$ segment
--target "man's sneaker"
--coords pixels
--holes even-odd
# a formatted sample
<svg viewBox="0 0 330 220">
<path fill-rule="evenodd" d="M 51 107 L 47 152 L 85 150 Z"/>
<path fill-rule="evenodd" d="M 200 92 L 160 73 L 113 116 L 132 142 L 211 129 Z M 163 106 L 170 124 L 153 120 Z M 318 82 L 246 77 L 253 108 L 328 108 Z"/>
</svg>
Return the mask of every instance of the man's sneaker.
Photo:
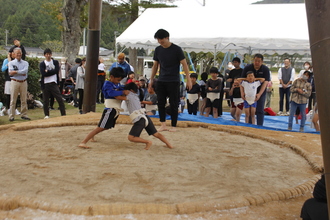
<svg viewBox="0 0 330 220">
<path fill-rule="evenodd" d="M 282 110 L 281 112 L 280 110 L 277 114 L 278 116 L 282 116 L 283 114 Z"/>
<path fill-rule="evenodd" d="M 291 114 L 288 112 L 284 113 L 286 114 L 282 114 L 285 116 L 289 116 Z"/>
<path fill-rule="evenodd" d="M 22 115 L 21 119 L 26 120 L 31 120 L 29 117 L 23 116 Z"/>
<path fill-rule="evenodd" d="M 304 132 L 304 128 L 300 128 L 299 130 L 300 132 Z"/>
<path fill-rule="evenodd" d="M 50 117 L 49 116 L 45 116 L 44 119 L 49 119 Z"/>
<path fill-rule="evenodd" d="M 14 121 L 14 118 L 10 118 L 9 121 Z"/>
<path fill-rule="evenodd" d="M 291 131 L 292 129 L 292 127 L 287 127 L 289 128 L 287 129 Z"/>
<path fill-rule="evenodd" d="M 21 114 L 16 108 L 15 113 L 15 115 L 20 115 Z"/>
</svg>

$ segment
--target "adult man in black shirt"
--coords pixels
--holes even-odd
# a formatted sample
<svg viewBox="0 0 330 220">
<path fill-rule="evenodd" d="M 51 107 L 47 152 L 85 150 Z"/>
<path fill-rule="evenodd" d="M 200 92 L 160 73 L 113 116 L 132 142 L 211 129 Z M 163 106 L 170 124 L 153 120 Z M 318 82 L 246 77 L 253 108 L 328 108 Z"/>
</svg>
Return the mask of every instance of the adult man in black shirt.
<svg viewBox="0 0 330 220">
<path fill-rule="evenodd" d="M 244 78 L 246 78 L 247 74 L 248 71 L 252 71 L 254 74 L 256 79 L 257 78 L 265 78 L 265 80 L 262 85 L 258 87 L 256 96 L 257 106 L 256 110 L 257 120 L 257 125 L 261 125 L 262 127 L 264 120 L 264 107 L 266 96 L 266 89 L 267 85 L 270 80 L 270 71 L 268 67 L 264 65 L 263 64 L 263 55 L 261 54 L 255 54 L 254 57 L 253 63 L 248 65 L 243 69 L 242 76 Z"/>
<path fill-rule="evenodd" d="M 159 77 L 157 81 L 156 90 L 158 102 L 158 108 L 161 125 L 160 129 L 157 131 L 163 131 L 167 130 L 172 131 L 176 131 L 176 127 L 178 116 L 179 95 L 180 83 L 180 64 L 181 64 L 186 75 L 187 81 L 187 86 L 190 90 L 192 87 L 188 66 L 183 52 L 181 48 L 169 41 L 169 34 L 165 29 L 160 29 L 155 33 L 154 37 L 158 42 L 161 46 L 156 47 L 153 58 L 154 62 L 152 69 L 152 73 L 150 78 L 149 87 L 152 87 L 155 76 L 159 67 Z M 165 107 L 168 96 L 170 104 L 171 112 L 171 129 L 167 128 L 165 119 L 166 115 Z"/>
</svg>

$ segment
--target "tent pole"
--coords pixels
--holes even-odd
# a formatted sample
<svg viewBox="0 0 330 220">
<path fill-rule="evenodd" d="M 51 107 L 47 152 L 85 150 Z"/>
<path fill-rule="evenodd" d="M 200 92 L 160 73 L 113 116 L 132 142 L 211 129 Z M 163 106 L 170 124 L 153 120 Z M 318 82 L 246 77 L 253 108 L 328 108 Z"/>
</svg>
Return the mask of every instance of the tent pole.
<svg viewBox="0 0 330 220">
<path fill-rule="evenodd" d="M 317 103 L 319 111 L 319 118 L 321 134 L 321 138 L 323 158 L 324 165 L 328 206 L 328 210 L 330 210 L 330 135 L 329 137 L 330 129 L 330 120 L 329 116 L 330 108 L 330 103 L 327 99 L 329 93 L 330 95 L 330 88 L 328 84 L 330 81 L 330 77 L 328 64 L 330 59 L 330 27 L 327 25 L 322 25 L 320 29 L 320 24 L 327 24 L 330 19 L 330 15 L 329 11 L 330 7 L 330 1 L 318 0 L 306 0 L 305 2 L 307 15 L 309 34 L 311 54 L 313 65 L 313 71 L 315 74 L 315 83 L 317 94 Z"/>
</svg>

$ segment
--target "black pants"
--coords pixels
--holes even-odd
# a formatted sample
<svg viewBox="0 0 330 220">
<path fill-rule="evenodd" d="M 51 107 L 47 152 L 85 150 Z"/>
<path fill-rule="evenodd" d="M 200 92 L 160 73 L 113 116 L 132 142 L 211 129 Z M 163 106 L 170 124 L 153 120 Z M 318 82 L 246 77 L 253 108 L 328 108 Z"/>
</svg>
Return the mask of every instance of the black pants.
<svg viewBox="0 0 330 220">
<path fill-rule="evenodd" d="M 179 96 L 180 82 L 162 82 L 158 81 L 157 84 L 156 90 L 158 102 L 158 108 L 160 120 L 161 122 L 165 122 L 166 116 L 165 106 L 167 101 L 167 97 L 169 98 L 169 102 L 171 110 L 171 126 L 176 128 L 178 117 Z"/>
<path fill-rule="evenodd" d="M 197 100 L 192 104 L 190 104 L 189 100 L 187 100 L 188 112 L 190 114 L 197 115 L 198 105 L 199 100 Z"/>
<path fill-rule="evenodd" d="M 101 94 L 101 102 L 104 103 L 104 96 L 102 92 L 103 85 L 105 81 L 105 75 L 98 75 L 97 88 L 96 101 L 97 103 L 100 102 L 100 92 Z"/>
<path fill-rule="evenodd" d="M 78 100 L 79 106 L 79 110 L 83 109 L 82 108 L 83 102 L 84 93 L 84 89 L 78 89 L 79 99 Z"/>
<path fill-rule="evenodd" d="M 45 116 L 49 116 L 49 99 L 52 94 L 57 101 L 59 105 L 60 111 L 62 116 L 67 114 L 66 113 L 64 103 L 58 87 L 56 83 L 48 83 L 44 85 L 43 96 L 44 105 L 43 106 Z"/>
</svg>

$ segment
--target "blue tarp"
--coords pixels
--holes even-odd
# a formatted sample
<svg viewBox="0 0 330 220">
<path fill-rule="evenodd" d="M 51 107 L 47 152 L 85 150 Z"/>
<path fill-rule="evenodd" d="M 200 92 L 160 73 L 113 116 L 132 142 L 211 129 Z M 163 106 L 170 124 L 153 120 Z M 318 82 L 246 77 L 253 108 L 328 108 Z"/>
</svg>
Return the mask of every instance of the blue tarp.
<svg viewBox="0 0 330 220">
<path fill-rule="evenodd" d="M 240 122 L 232 121 L 232 118 L 229 112 L 223 112 L 222 117 L 215 119 L 211 116 L 207 118 L 203 116 L 197 115 L 189 115 L 185 108 L 184 112 L 179 114 L 178 121 L 187 121 L 202 122 L 212 124 L 239 126 L 249 127 L 262 129 L 282 131 L 287 131 L 288 125 L 288 116 L 273 116 L 265 115 L 264 120 L 264 125 L 262 126 L 255 125 L 243 123 L 245 122 L 245 114 L 242 114 Z M 304 130 L 305 133 L 311 133 L 320 134 L 320 132 L 316 132 L 315 129 L 310 127 L 310 122 L 306 122 Z M 292 132 L 299 132 L 300 125 L 295 123 L 295 118 L 293 121 L 293 128 Z M 158 118 L 159 116 L 156 114 L 154 117 Z M 170 120 L 170 116 L 167 116 L 167 119 Z M 299 122 L 300 124 L 300 119 Z"/>
</svg>

